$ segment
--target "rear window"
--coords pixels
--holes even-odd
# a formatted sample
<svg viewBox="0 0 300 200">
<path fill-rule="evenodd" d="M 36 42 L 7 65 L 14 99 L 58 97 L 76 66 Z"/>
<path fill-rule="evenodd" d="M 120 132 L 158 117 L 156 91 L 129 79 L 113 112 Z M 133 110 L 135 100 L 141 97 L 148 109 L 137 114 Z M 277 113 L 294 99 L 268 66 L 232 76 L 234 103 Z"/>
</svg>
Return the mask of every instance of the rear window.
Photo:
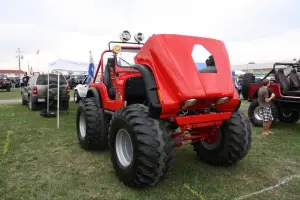
<svg viewBox="0 0 300 200">
<path fill-rule="evenodd" d="M 48 83 L 48 75 L 39 75 L 37 79 L 37 80 L 36 84 L 39 85 L 47 85 Z M 58 84 L 58 76 L 53 74 L 49 75 L 50 79 L 49 77 L 49 84 Z M 67 83 L 64 76 L 62 75 L 59 76 L 60 81 L 60 85 L 66 85 Z"/>
</svg>

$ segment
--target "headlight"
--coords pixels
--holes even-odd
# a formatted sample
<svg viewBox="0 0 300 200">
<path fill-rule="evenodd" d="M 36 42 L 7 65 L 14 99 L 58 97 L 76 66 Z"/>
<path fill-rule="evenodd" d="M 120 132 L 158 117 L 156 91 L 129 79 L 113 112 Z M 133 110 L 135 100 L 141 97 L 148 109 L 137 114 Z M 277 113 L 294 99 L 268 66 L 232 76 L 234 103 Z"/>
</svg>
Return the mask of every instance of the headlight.
<svg viewBox="0 0 300 200">
<path fill-rule="evenodd" d="M 229 97 L 223 97 L 219 99 L 218 99 L 216 103 L 219 104 L 221 104 L 227 102 L 229 99 Z"/>
<path fill-rule="evenodd" d="M 197 101 L 196 99 L 188 99 L 190 100 L 186 100 L 183 104 L 182 109 L 185 109 L 194 105 L 198 102 Z"/>
<path fill-rule="evenodd" d="M 120 36 L 120 39 L 124 42 L 126 42 L 130 40 L 131 36 L 130 32 L 126 30 L 122 32 Z"/>
</svg>

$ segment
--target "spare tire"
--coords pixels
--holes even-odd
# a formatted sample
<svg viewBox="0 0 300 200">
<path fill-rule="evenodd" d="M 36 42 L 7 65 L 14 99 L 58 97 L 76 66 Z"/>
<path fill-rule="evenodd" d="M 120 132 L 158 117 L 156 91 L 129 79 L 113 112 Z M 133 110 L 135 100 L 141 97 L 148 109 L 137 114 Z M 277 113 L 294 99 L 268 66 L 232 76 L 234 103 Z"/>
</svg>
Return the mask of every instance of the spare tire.
<svg viewBox="0 0 300 200">
<path fill-rule="evenodd" d="M 254 74 L 252 73 L 247 73 L 243 75 L 242 86 L 242 94 L 244 99 L 248 99 L 249 95 L 249 89 L 250 83 L 254 82 L 255 78 Z"/>
<path fill-rule="evenodd" d="M 258 112 L 259 104 L 258 100 L 256 99 L 250 103 L 250 104 L 248 108 L 248 117 L 252 124 L 257 127 L 262 127 L 263 125 L 263 120 L 262 116 L 260 116 Z M 272 125 L 277 120 L 278 116 L 278 111 L 276 105 L 272 102 L 270 102 L 271 109 L 272 111 L 273 121 Z"/>
</svg>

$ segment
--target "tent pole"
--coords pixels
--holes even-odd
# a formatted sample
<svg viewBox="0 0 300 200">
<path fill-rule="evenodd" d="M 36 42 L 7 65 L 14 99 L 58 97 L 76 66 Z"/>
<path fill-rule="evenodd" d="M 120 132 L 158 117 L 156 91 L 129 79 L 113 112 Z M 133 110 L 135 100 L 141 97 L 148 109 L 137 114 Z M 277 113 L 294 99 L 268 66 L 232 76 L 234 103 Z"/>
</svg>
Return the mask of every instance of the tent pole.
<svg viewBox="0 0 300 200">
<path fill-rule="evenodd" d="M 47 97 L 47 115 L 49 112 L 49 68 L 48 70 L 48 90 L 47 94 L 48 92 Z"/>
<path fill-rule="evenodd" d="M 58 76 L 57 74 L 58 78 L 58 90 L 57 105 L 57 128 L 59 128 L 59 117 L 60 111 L 59 113 L 60 109 L 59 107 L 60 97 L 59 99 L 60 95 L 60 83 L 59 76 L 60 78 L 59 70 L 57 71 L 58 73 L 57 72 Z"/>
</svg>

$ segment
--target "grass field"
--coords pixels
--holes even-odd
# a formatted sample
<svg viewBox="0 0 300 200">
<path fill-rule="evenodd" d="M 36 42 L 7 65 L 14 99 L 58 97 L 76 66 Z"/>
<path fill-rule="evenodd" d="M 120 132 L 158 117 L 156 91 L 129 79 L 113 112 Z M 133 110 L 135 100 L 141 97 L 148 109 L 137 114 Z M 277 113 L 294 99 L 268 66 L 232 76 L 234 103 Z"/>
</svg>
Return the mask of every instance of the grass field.
<svg viewBox="0 0 300 200">
<path fill-rule="evenodd" d="M 13 100 L 17 99 L 21 99 L 21 89 L 19 88 L 15 88 L 14 90 L 12 87 L 10 92 L 8 92 L 5 90 L 0 90 L 0 100 L 8 100 L 15 99 Z"/>
<path fill-rule="evenodd" d="M 5 90 L 0 90 L 0 100 L 21 100 L 21 89 L 19 88 L 14 88 L 16 89 L 12 89 L 10 90 L 12 91 L 8 92 Z M 74 90 L 71 90 L 70 92 L 70 96 L 73 97 L 74 93 Z"/>
<path fill-rule="evenodd" d="M 76 105 L 71 103 L 70 113 L 61 116 L 61 129 L 56 129 L 56 118 L 42 118 L 38 112 L 30 112 L 26 107 L 19 104 L 6 105 L 0 103 L 0 200 L 34 199 L 81 200 L 116 200 L 132 200 L 139 199 L 143 200 L 182 199 L 198 200 L 245 199 L 255 200 L 272 199 L 284 200 L 300 199 L 300 178 L 296 177 L 300 172 L 300 124 L 289 125 L 279 124 L 274 127 L 274 135 L 260 136 L 260 129 L 254 128 L 253 141 L 251 150 L 247 157 L 235 166 L 230 168 L 213 167 L 198 161 L 194 152 L 189 148 L 178 150 L 174 167 L 166 180 L 160 183 L 157 187 L 141 190 L 133 190 L 121 184 L 115 176 L 108 152 L 88 152 L 81 149 L 77 143 L 75 124 Z M 277 184 L 286 178 L 294 175 L 294 179 L 290 180 L 276 188 L 249 196 L 244 196 Z M 245 102 L 241 109 L 245 111 L 249 103 Z"/>
</svg>

